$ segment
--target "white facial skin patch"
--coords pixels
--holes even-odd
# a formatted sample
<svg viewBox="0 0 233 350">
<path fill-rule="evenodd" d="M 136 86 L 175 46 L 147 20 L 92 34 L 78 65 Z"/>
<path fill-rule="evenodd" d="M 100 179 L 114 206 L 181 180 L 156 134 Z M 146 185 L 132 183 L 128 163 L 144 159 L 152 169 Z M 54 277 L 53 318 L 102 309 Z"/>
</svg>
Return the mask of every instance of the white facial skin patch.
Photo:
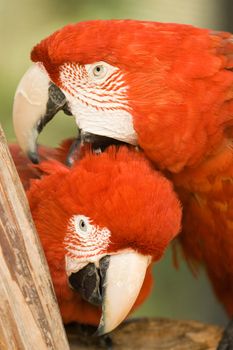
<svg viewBox="0 0 233 350">
<path fill-rule="evenodd" d="M 67 251 L 66 256 L 66 271 L 68 276 L 73 272 L 77 272 L 82 268 L 89 263 L 96 263 L 97 265 L 102 256 L 106 256 L 106 251 L 110 242 L 110 231 L 106 228 L 101 228 L 97 225 L 92 224 L 91 220 L 87 217 L 83 215 L 73 215 L 69 221 L 66 235 L 64 240 L 65 250 Z"/>
<path fill-rule="evenodd" d="M 66 63 L 60 67 L 60 79 L 62 83 L 62 89 L 69 103 L 69 107 L 73 116 L 76 118 L 76 122 L 79 128 L 86 132 L 98 135 L 109 137 L 128 143 L 135 145 L 137 144 L 137 135 L 133 126 L 133 120 L 127 98 L 127 87 L 125 84 L 123 75 L 119 69 L 101 61 L 92 64 L 82 65 L 71 63 Z"/>
</svg>

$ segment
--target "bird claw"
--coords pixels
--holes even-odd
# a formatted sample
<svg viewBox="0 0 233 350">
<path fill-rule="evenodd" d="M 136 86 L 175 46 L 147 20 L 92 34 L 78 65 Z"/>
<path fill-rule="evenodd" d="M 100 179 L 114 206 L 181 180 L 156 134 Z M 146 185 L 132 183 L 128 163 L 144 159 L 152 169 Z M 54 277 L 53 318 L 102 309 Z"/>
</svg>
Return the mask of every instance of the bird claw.
<svg viewBox="0 0 233 350">
<path fill-rule="evenodd" d="M 97 336 L 96 333 L 96 328 L 95 326 L 79 324 L 77 323 L 74 323 L 70 324 L 65 326 L 65 327 L 70 345 L 77 344 L 82 348 L 93 349 L 91 348 L 106 350 L 114 350 L 114 344 L 110 334 L 106 334 L 101 336 Z"/>
<path fill-rule="evenodd" d="M 100 337 L 100 342 L 103 347 L 107 350 L 113 350 L 113 343 L 112 339 L 110 335 L 107 334 Z"/>
<path fill-rule="evenodd" d="M 231 320 L 224 331 L 222 338 L 218 346 L 217 350 L 233 350 L 233 320 Z"/>
</svg>

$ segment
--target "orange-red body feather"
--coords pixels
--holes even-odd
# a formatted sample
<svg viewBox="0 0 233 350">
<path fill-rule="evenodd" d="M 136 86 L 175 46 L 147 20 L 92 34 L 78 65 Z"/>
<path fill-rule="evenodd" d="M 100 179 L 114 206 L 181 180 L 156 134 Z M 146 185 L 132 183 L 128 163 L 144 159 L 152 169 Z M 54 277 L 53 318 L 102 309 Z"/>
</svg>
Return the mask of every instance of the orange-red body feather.
<svg viewBox="0 0 233 350">
<path fill-rule="evenodd" d="M 176 174 L 173 179 L 183 205 L 183 230 L 180 239 L 186 259 L 195 270 L 197 263 L 204 263 L 216 293 L 219 298 L 224 305 L 229 315 L 233 316 L 233 301 L 232 297 L 233 289 L 233 270 L 232 266 L 233 256 L 233 153 L 230 146 L 221 150 L 214 156 L 204 160 L 202 164 L 198 167 L 194 169 L 188 169 L 179 174 Z"/>
</svg>

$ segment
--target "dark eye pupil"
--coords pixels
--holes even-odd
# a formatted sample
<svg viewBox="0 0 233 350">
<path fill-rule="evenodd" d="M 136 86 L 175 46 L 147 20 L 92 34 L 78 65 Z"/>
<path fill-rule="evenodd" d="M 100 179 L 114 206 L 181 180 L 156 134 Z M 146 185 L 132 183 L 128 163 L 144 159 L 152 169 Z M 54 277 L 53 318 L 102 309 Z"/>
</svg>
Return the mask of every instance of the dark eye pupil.
<svg viewBox="0 0 233 350">
<path fill-rule="evenodd" d="M 101 68 L 102 67 L 98 66 L 96 68 L 97 72 L 100 72 Z"/>
<path fill-rule="evenodd" d="M 85 227 L 85 223 L 82 219 L 80 223 L 80 224 L 83 229 Z"/>
</svg>

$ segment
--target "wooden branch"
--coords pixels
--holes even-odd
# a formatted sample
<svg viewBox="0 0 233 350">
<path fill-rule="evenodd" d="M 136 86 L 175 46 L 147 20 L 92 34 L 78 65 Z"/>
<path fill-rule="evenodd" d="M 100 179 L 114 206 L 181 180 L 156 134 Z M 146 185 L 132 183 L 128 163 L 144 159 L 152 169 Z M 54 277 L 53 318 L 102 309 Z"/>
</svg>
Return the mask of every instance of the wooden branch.
<svg viewBox="0 0 233 350">
<path fill-rule="evenodd" d="M 0 349 L 15 350 L 39 350 L 50 349 L 65 350 L 69 349 L 62 323 L 47 265 L 40 243 L 37 236 L 28 206 L 26 197 L 7 146 L 3 131 L 0 124 L 0 276 L 1 280 L 0 285 Z"/>
<path fill-rule="evenodd" d="M 208 325 L 193 321 L 179 321 L 163 319 L 140 319 L 136 320 L 131 320 L 122 324 L 118 329 L 112 332 L 111 336 L 113 344 L 113 350 L 177 350 L 216 350 L 217 346 L 222 334 L 222 330 L 220 327 Z M 95 350 L 106 349 L 106 344 L 104 345 L 99 339 L 92 336 L 93 330 L 86 331 L 85 332 L 81 326 L 71 326 L 67 328 L 67 332 L 70 343 L 71 350 Z"/>
</svg>

